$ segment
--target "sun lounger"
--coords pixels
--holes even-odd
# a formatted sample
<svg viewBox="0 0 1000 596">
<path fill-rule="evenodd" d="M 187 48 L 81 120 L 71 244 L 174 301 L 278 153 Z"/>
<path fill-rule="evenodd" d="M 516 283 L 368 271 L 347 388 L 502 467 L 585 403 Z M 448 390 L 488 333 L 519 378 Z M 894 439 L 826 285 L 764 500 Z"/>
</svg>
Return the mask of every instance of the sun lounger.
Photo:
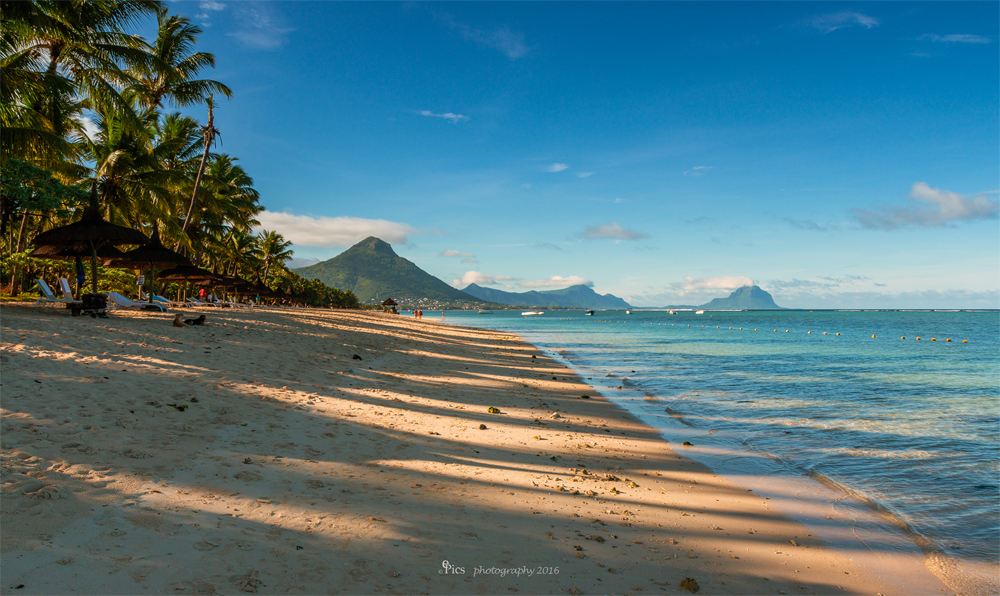
<svg viewBox="0 0 1000 596">
<path fill-rule="evenodd" d="M 162 296 L 158 295 L 153 295 L 153 299 L 154 301 L 167 306 L 178 307 L 182 307 L 187 306 L 184 302 L 172 301 Z"/>
<path fill-rule="evenodd" d="M 54 294 L 51 289 L 43 279 L 37 277 L 36 281 L 43 295 L 42 298 L 38 299 L 34 304 L 36 306 L 41 303 L 50 304 L 60 304 L 75 305 L 82 304 L 81 302 L 73 299 L 72 298 L 71 294 L 69 298 L 57 298 Z"/>
<path fill-rule="evenodd" d="M 161 312 L 167 312 L 167 307 L 159 303 L 140 302 L 134 301 L 116 292 L 107 292 L 109 303 L 115 307 L 146 309 L 151 310 L 158 310 Z"/>
<path fill-rule="evenodd" d="M 217 305 L 213 303 L 205 302 L 192 298 L 188 298 L 186 301 L 187 305 L 199 307 L 206 306 L 216 307 Z"/>
<path fill-rule="evenodd" d="M 59 278 L 59 283 L 64 299 L 72 301 L 76 301 L 71 288 L 69 282 L 67 278 Z"/>
</svg>

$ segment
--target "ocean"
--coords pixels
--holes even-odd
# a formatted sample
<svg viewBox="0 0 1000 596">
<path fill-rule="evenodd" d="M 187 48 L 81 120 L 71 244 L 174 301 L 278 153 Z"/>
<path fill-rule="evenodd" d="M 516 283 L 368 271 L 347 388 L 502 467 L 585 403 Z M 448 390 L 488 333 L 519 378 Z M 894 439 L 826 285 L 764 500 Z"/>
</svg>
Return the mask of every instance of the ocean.
<svg viewBox="0 0 1000 596">
<path fill-rule="evenodd" d="M 991 311 L 803 311 L 675 312 L 638 310 L 629 315 L 622 311 L 598 311 L 591 317 L 580 311 L 549 311 L 540 316 L 522 316 L 518 310 L 479 315 L 474 311 L 447 311 L 445 322 L 511 332 L 563 359 L 604 395 L 662 431 L 671 444 L 690 436 L 769 463 L 757 472 L 771 475 L 776 464 L 787 475 L 818 480 L 891 517 L 911 535 L 924 552 L 989 570 L 1000 558 L 1000 313 Z M 721 472 L 746 471 L 723 458 L 705 457 L 704 462 Z"/>
</svg>

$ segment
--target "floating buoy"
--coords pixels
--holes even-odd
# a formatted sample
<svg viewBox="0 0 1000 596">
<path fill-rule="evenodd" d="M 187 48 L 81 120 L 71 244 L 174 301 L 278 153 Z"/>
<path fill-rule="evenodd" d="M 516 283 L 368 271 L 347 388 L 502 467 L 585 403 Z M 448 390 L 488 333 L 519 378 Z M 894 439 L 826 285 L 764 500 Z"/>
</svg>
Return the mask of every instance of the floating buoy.
<svg viewBox="0 0 1000 596">
<path fill-rule="evenodd" d="M 921 339 L 922 338 L 918 336 L 917 338 L 916 336 L 916 341 L 920 341 Z"/>
<path fill-rule="evenodd" d="M 823 332 L 823 335 L 827 335 L 828 333 L 827 332 Z"/>
<path fill-rule="evenodd" d="M 963 343 L 968 343 L 968 340 L 963 340 Z"/>
<path fill-rule="evenodd" d="M 779 330 L 775 329 L 774 328 L 774 332 L 777 332 Z"/>
<path fill-rule="evenodd" d="M 790 331 L 786 329 L 786 333 L 789 333 Z"/>
<path fill-rule="evenodd" d="M 946 339 L 946 342 L 950 343 L 952 341 L 949 337 L 949 339 Z"/>
<path fill-rule="evenodd" d="M 934 341 L 936 341 L 936 338 L 931 338 L 932 343 Z"/>
<path fill-rule="evenodd" d="M 841 334 L 838 332 L 837 331 L 836 336 L 838 336 Z"/>
<path fill-rule="evenodd" d="M 874 338 L 877 336 L 874 334 L 870 337 Z"/>
<path fill-rule="evenodd" d="M 811 331 L 808 331 L 807 334 L 811 334 Z"/>
<path fill-rule="evenodd" d="M 730 325 L 729 329 L 732 330 L 732 328 Z"/>
<path fill-rule="evenodd" d="M 905 340 L 905 336 L 901 336 L 901 340 Z"/>
</svg>

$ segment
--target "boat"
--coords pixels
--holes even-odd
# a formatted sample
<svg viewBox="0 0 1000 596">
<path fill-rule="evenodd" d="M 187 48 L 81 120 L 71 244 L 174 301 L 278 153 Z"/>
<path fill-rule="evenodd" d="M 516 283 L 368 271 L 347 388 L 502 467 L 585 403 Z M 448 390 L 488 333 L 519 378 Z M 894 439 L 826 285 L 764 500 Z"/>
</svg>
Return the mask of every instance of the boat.
<svg viewBox="0 0 1000 596">
<path fill-rule="evenodd" d="M 478 314 L 482 315 L 489 314 L 493 314 L 493 311 L 489 310 L 480 310 L 479 309 Z"/>
<path fill-rule="evenodd" d="M 594 310 L 586 310 L 584 314 L 586 315 L 584 316 L 593 316 L 594 314 Z"/>
<path fill-rule="evenodd" d="M 699 310 L 694 314 L 703 314 L 706 312 L 703 310 Z"/>
<path fill-rule="evenodd" d="M 632 313 L 632 311 L 630 310 L 626 310 L 625 313 L 627 315 L 631 315 Z"/>
<path fill-rule="evenodd" d="M 670 315 L 676 315 L 677 313 L 673 310 L 672 309 L 668 311 L 669 316 Z"/>
<path fill-rule="evenodd" d="M 532 316 L 543 315 L 545 311 L 523 311 L 525 312 L 521 312 L 522 316 Z"/>
</svg>

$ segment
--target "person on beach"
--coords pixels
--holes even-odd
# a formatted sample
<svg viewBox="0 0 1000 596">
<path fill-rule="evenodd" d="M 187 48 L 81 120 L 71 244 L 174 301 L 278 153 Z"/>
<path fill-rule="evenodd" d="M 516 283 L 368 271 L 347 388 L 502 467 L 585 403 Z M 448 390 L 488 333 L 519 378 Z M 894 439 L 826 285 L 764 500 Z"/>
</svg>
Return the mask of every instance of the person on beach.
<svg viewBox="0 0 1000 596">
<path fill-rule="evenodd" d="M 204 302 L 206 300 L 207 292 L 205 288 L 201 288 L 198 294 L 199 296 L 199 300 Z"/>
</svg>

